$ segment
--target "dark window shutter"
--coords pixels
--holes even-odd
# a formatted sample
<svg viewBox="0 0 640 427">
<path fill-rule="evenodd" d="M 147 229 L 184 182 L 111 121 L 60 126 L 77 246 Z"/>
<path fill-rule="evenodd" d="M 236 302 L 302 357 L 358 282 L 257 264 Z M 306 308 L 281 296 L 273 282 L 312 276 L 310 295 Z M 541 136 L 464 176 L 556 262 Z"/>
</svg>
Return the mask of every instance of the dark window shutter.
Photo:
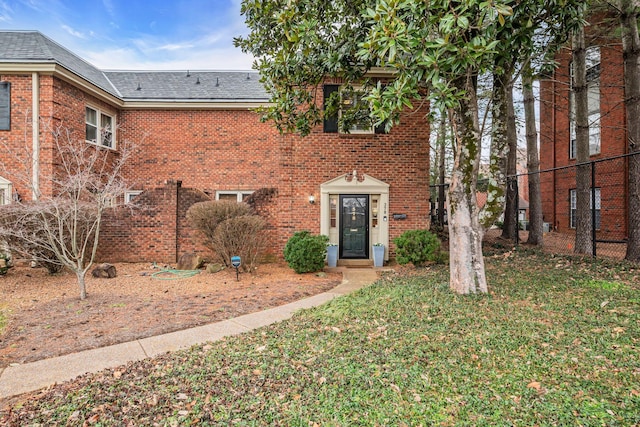
<svg viewBox="0 0 640 427">
<path fill-rule="evenodd" d="M 324 133 L 338 133 L 338 116 L 337 112 L 329 117 L 325 113 L 324 120 Z M 326 111 L 326 106 L 331 94 L 339 90 L 339 85 L 324 85 L 323 90 L 323 105 Z"/>
<path fill-rule="evenodd" d="M 10 95 L 11 83 L 9 82 L 0 82 L 0 130 L 10 130 L 11 114 L 11 99 Z"/>
</svg>

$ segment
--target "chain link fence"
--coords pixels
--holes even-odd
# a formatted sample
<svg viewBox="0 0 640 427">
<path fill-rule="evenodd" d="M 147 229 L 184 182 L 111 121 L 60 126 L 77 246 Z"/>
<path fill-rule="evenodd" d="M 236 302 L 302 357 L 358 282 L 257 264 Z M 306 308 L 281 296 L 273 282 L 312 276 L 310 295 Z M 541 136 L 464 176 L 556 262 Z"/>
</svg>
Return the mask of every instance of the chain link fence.
<svg viewBox="0 0 640 427">
<path fill-rule="evenodd" d="M 543 250 L 553 253 L 570 255 L 580 253 L 600 258 L 624 259 L 626 252 L 629 233 L 629 215 L 640 216 L 640 212 L 630 212 L 628 206 L 629 158 L 640 155 L 639 152 L 580 164 L 539 171 L 543 225 Z M 516 196 L 511 199 L 516 204 L 511 222 L 503 218 L 485 233 L 485 243 L 502 246 L 524 244 L 528 241 L 530 215 L 528 181 L 533 174 L 529 173 L 511 177 L 509 182 Z M 438 207 L 443 206 L 446 214 L 447 207 L 446 202 L 439 203 L 439 195 L 446 194 L 446 186 L 431 185 L 431 211 L 432 229 L 440 233 L 442 238 L 447 239 L 447 219 L 445 214 L 443 222 L 438 216 Z M 586 225 L 582 217 L 578 201 L 577 174 L 585 176 L 589 183 L 589 213 Z M 582 236 L 586 235 L 587 243 L 583 240 L 576 250 L 576 230 L 582 230 Z M 478 203 L 481 207 L 486 199 L 479 184 Z M 503 230 L 503 224 L 513 223 L 513 230 Z"/>
</svg>

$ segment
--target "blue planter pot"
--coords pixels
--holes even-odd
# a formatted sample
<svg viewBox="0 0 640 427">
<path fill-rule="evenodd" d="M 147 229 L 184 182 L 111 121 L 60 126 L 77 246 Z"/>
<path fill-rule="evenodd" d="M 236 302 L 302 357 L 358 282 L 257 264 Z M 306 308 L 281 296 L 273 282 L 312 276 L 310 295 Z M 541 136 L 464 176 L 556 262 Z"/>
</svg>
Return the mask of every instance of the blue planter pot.
<svg viewBox="0 0 640 427">
<path fill-rule="evenodd" d="M 383 246 L 373 246 L 373 253 L 374 267 L 382 267 L 384 263 L 384 259 L 385 247 Z"/>
<path fill-rule="evenodd" d="M 328 267 L 336 267 L 337 265 L 338 253 L 338 246 L 327 246 L 327 261 Z"/>
</svg>

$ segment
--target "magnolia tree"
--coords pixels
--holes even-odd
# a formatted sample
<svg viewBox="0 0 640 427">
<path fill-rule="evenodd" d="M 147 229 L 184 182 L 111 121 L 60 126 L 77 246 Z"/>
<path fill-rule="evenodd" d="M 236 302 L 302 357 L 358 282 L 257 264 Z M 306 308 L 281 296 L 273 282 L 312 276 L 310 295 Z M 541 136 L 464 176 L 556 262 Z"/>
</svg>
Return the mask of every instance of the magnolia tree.
<svg viewBox="0 0 640 427">
<path fill-rule="evenodd" d="M 86 298 L 85 276 L 95 260 L 103 217 L 105 210 L 121 199 L 127 189 L 122 173 L 124 166 L 132 153 L 132 145 L 124 141 L 118 148 L 117 152 L 73 138 L 70 130 L 61 125 L 54 127 L 48 126 L 51 136 L 54 165 L 51 177 L 51 192 L 43 193 L 37 183 L 39 175 L 33 165 L 37 163 L 28 147 L 17 148 L 4 143 L 5 159 L 11 159 L 14 164 L 23 164 L 23 170 L 11 169 L 0 158 L 0 169 L 4 175 L 20 180 L 23 187 L 31 189 L 34 195 L 33 200 L 20 200 L 2 207 L 0 218 L 0 239 L 8 242 L 11 250 L 21 256 L 43 264 L 51 271 L 61 268 L 68 268 L 76 274 L 81 300 Z"/>
<path fill-rule="evenodd" d="M 539 10 L 550 7 L 570 11 L 577 10 L 578 1 L 564 0 L 433 1 L 405 0 L 302 0 L 285 2 L 280 0 L 243 0 L 242 10 L 251 33 L 236 40 L 236 44 L 256 57 L 255 67 L 260 71 L 266 88 L 270 92 L 272 104 L 265 110 L 266 118 L 274 120 L 280 130 L 308 134 L 313 126 L 320 123 L 323 112 L 316 99 L 318 86 L 327 78 L 340 78 L 345 86 L 362 85 L 369 108 L 367 112 L 374 125 L 391 127 L 398 122 L 401 111 L 427 99 L 446 109 L 451 118 L 455 137 L 454 164 L 449 189 L 450 287 L 460 293 L 487 292 L 482 246 L 483 230 L 502 211 L 494 206 L 504 203 L 503 191 L 498 189 L 506 183 L 495 180 L 489 186 L 495 192 L 483 214 L 477 206 L 476 193 L 481 146 L 477 93 L 478 76 L 494 70 L 500 54 L 511 60 L 522 47 L 517 38 L 505 38 L 501 30 L 513 16 L 514 9 L 532 6 Z M 392 80 L 385 84 L 367 79 L 369 71 L 381 69 L 391 72 Z M 346 111 L 341 115 L 342 129 L 349 129 L 349 119 L 363 120 L 359 115 Z M 505 153 L 505 143 L 496 144 L 499 153 Z"/>
</svg>

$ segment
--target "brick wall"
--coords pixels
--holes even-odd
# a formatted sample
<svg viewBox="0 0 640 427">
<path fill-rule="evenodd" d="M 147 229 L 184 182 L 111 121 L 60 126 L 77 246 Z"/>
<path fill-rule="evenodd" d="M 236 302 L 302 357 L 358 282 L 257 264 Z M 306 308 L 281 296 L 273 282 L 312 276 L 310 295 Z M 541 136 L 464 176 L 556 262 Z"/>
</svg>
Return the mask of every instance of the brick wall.
<svg viewBox="0 0 640 427">
<path fill-rule="evenodd" d="M 320 204 L 309 205 L 308 196 L 313 194 L 319 199 L 320 184 L 355 170 L 360 174 L 367 174 L 390 185 L 389 213 L 407 213 L 407 219 L 399 221 L 390 220 L 390 241 L 408 229 L 429 228 L 429 185 L 428 181 L 429 155 L 429 126 L 423 110 L 413 114 L 406 114 L 401 125 L 393 128 L 389 134 L 363 135 L 325 134 L 319 126 L 307 137 L 288 135 L 282 144 L 283 157 L 282 170 L 282 183 L 280 189 L 281 222 L 279 227 L 282 231 L 280 243 L 284 243 L 294 232 L 305 229 L 318 234 L 320 227 Z"/>
<path fill-rule="evenodd" d="M 568 46 L 557 55 L 558 67 L 551 78 L 541 80 L 540 101 L 540 157 L 542 170 L 576 165 L 575 159 L 569 159 L 570 135 L 569 109 L 571 52 Z M 624 72 L 622 52 L 619 40 L 603 39 L 592 39 L 591 44 L 600 46 L 601 64 L 600 83 L 601 153 L 591 156 L 591 160 L 595 161 L 627 153 L 625 122 L 624 95 Z M 627 170 L 625 165 L 621 163 L 619 167 L 611 168 L 603 164 L 596 165 L 596 187 L 601 187 L 602 223 L 612 224 L 607 230 L 603 229 L 602 238 L 619 239 L 626 235 L 626 190 Z M 563 170 L 552 173 L 542 173 L 541 178 L 541 185 L 544 221 L 552 224 L 555 230 L 563 232 L 572 232 L 569 226 L 570 190 L 576 188 L 574 170 Z"/>
<path fill-rule="evenodd" d="M 320 204 L 308 204 L 308 195 L 315 194 L 318 198 L 320 184 L 352 170 L 365 173 L 390 184 L 389 212 L 407 213 L 407 219 L 390 225 L 390 240 L 409 229 L 429 227 L 428 211 L 429 127 L 425 109 L 405 116 L 401 125 L 382 135 L 359 135 L 325 134 L 320 125 L 307 138 L 296 135 L 279 135 L 272 123 L 261 123 L 258 114 L 250 111 L 179 111 L 145 110 L 122 111 L 119 137 L 129 139 L 138 145 L 136 157 L 127 170 L 127 177 L 137 189 L 153 188 L 166 179 L 182 181 L 183 186 L 200 190 L 214 198 L 216 191 L 231 190 L 258 190 L 262 188 L 275 188 L 277 195 L 267 209 L 270 239 L 276 255 L 281 256 L 281 250 L 288 239 L 295 231 L 306 229 L 318 234 L 320 227 Z"/>
<path fill-rule="evenodd" d="M 248 111 L 210 111 L 202 110 L 186 111 L 150 110 L 124 110 L 120 117 L 120 139 L 127 139 L 137 145 L 137 154 L 127 170 L 127 177 L 136 188 L 154 187 L 166 179 L 181 180 L 184 187 L 197 188 L 212 195 L 221 190 L 255 190 L 265 187 L 275 187 L 278 182 L 278 141 L 280 137 L 270 124 L 260 122 L 258 113 Z"/>
<path fill-rule="evenodd" d="M 24 180 L 30 177 L 30 171 L 24 169 L 24 164 L 29 164 L 22 147 L 31 147 L 31 138 L 32 84 L 31 74 L 4 74 L 0 76 L 0 81 L 7 81 L 11 83 L 11 130 L 0 130 L 0 146 L 3 150 L 2 159 L 9 171 L 0 171 L 0 175 L 12 182 L 14 190 L 24 199 L 31 199 L 31 194 Z M 5 147 L 9 147 L 8 151 Z"/>
<path fill-rule="evenodd" d="M 45 196 L 54 193 L 51 177 L 55 171 L 56 164 L 53 133 L 60 129 L 65 131 L 59 134 L 59 138 L 85 143 L 85 105 L 91 105 L 117 117 L 117 109 L 62 80 L 50 75 L 39 75 L 39 154 L 40 177 L 39 182 L 40 192 Z M 32 101 L 33 97 L 32 82 L 32 74 L 18 74 L 14 75 L 2 75 L 1 80 L 11 82 L 11 131 L 0 131 L 0 144 L 7 144 L 13 152 L 2 156 L 11 171 L 5 178 L 11 181 L 23 199 L 28 200 L 32 198 L 31 192 L 25 183 L 25 179 L 31 181 L 32 173 L 25 165 L 30 166 L 30 160 L 24 160 L 32 155 L 33 144 L 32 135 Z"/>
<path fill-rule="evenodd" d="M 116 209 L 106 214 L 101 231 L 99 252 L 97 256 L 100 261 L 115 261 L 138 262 L 146 261 L 164 263 L 176 263 L 179 243 L 177 238 L 178 220 L 177 212 L 178 194 L 180 187 L 180 182 L 168 180 L 164 186 L 146 191 L 138 196 L 136 200 L 136 207 Z"/>
</svg>

